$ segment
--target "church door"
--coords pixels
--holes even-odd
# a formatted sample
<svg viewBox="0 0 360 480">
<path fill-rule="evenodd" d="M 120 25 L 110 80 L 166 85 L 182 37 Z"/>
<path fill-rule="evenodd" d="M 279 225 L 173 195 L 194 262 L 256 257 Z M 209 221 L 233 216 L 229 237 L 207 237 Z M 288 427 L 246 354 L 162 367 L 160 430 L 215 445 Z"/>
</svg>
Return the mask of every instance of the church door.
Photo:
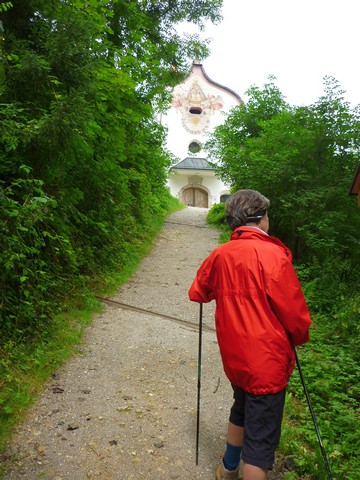
<svg viewBox="0 0 360 480">
<path fill-rule="evenodd" d="M 183 191 L 182 200 L 185 205 L 203 208 L 208 208 L 208 195 L 206 191 L 199 188 L 193 187 L 188 187 Z"/>
</svg>

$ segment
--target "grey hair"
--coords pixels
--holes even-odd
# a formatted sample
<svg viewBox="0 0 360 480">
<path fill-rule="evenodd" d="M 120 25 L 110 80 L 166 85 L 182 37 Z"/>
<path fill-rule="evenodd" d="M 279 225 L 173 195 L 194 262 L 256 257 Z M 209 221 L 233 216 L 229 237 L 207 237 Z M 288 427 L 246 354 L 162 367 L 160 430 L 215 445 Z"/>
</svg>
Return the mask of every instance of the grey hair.
<svg viewBox="0 0 360 480">
<path fill-rule="evenodd" d="M 266 212 L 270 205 L 270 201 L 263 195 L 259 191 L 245 189 L 238 191 L 230 197 L 228 199 L 225 204 L 226 221 L 230 228 L 233 230 L 250 222 L 253 223 L 259 223 L 262 217 Z"/>
</svg>

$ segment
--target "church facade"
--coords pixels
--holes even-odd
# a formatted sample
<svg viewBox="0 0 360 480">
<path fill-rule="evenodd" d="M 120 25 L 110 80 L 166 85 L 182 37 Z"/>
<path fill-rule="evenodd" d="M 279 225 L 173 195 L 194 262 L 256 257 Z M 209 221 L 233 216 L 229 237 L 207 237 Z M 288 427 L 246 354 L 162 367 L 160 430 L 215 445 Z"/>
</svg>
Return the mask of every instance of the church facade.
<svg viewBox="0 0 360 480">
<path fill-rule="evenodd" d="M 168 128 L 167 148 L 180 161 L 170 169 L 168 183 L 172 195 L 180 199 L 185 205 L 205 208 L 209 208 L 214 204 L 224 200 L 229 194 L 229 186 L 225 185 L 216 175 L 214 167 L 208 162 L 203 147 L 207 139 L 207 134 L 224 122 L 226 113 L 233 107 L 242 103 L 240 96 L 230 89 L 215 82 L 208 77 L 200 61 L 194 61 L 190 74 L 184 81 L 174 89 L 171 108 L 163 118 L 162 123 Z"/>
</svg>

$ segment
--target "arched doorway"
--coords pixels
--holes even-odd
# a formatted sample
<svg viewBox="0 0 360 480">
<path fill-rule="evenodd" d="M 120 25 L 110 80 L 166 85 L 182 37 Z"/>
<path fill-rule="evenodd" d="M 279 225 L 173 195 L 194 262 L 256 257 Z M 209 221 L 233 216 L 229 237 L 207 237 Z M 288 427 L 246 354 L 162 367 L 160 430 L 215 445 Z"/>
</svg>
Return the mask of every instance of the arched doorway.
<svg viewBox="0 0 360 480">
<path fill-rule="evenodd" d="M 190 206 L 204 208 L 208 208 L 208 193 L 204 190 L 198 187 L 191 186 L 184 189 L 182 193 L 182 198 L 181 200 L 185 205 Z"/>
</svg>

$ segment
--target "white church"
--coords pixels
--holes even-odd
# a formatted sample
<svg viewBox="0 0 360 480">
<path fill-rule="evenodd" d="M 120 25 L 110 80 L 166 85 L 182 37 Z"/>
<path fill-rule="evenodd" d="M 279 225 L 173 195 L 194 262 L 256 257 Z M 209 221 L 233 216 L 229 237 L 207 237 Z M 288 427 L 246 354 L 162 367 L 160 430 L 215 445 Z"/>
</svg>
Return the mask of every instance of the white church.
<svg viewBox="0 0 360 480">
<path fill-rule="evenodd" d="M 168 128 L 167 149 L 175 155 L 180 161 L 176 165 L 172 166 L 169 175 L 168 184 L 171 194 L 186 205 L 204 208 L 209 208 L 214 204 L 226 199 L 229 194 L 229 186 L 225 185 L 215 174 L 215 169 L 208 163 L 203 147 L 206 140 L 206 134 L 225 121 L 224 113 L 228 113 L 231 108 L 242 103 L 240 96 L 230 89 L 211 80 L 207 75 L 200 61 L 194 61 L 190 74 L 184 81 L 174 89 L 171 108 L 163 118 L 162 123 Z"/>
</svg>

